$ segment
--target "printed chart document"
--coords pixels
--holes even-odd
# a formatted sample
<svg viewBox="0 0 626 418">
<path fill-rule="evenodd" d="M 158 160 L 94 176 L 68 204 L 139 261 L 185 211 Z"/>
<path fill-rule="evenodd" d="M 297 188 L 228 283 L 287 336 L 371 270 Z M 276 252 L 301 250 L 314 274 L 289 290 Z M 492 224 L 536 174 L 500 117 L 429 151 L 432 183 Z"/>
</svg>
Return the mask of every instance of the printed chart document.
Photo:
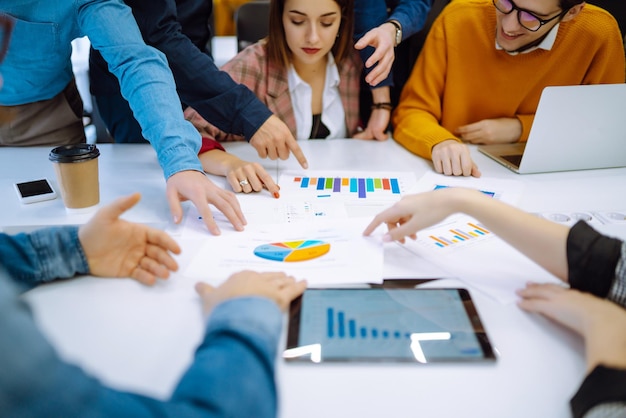
<svg viewBox="0 0 626 418">
<path fill-rule="evenodd" d="M 375 172 L 335 171 L 331 172 L 306 170 L 306 172 L 288 171 L 284 172 L 280 175 L 279 182 L 281 189 L 281 194 L 294 195 L 302 195 L 319 199 L 340 199 L 346 201 L 353 201 L 362 202 L 383 200 L 388 201 L 396 201 L 414 187 L 416 182 L 414 174 L 410 172 Z"/>
<path fill-rule="evenodd" d="M 279 199 L 240 194 L 237 197 L 248 224 L 247 228 L 252 225 L 267 225 L 301 223 L 344 219 L 348 217 L 345 206 L 342 202 L 334 201 L 317 201 L 309 199 L 283 197 Z M 183 235 L 187 238 L 194 238 L 203 239 L 207 237 L 208 233 L 203 220 L 195 206 L 187 205 L 183 222 L 174 235 Z M 228 220 L 218 209 L 211 205 L 210 208 L 214 219 L 222 232 L 234 229 Z"/>
<path fill-rule="evenodd" d="M 281 196 L 303 199 L 312 202 L 342 202 L 349 217 L 372 217 L 395 202 L 415 188 L 416 184 L 416 178 L 413 172 L 380 172 L 342 171 L 308 171 L 284 171 L 279 178 L 279 182 L 281 189 Z"/>
<path fill-rule="evenodd" d="M 418 232 L 416 241 L 407 240 L 406 248 L 413 253 L 437 265 L 448 273 L 446 277 L 456 277 L 502 303 L 512 303 L 518 299 L 514 291 L 524 287 L 528 281 L 540 282 L 561 283 L 558 279 L 495 235 L 482 224 L 465 215 L 456 215 L 435 226 Z"/>
<path fill-rule="evenodd" d="M 472 177 L 455 177 L 447 176 L 433 172 L 427 172 L 419 179 L 415 188 L 410 193 L 431 191 L 443 188 L 454 187 L 460 187 L 474 189 L 479 191 L 491 197 L 513 205 L 517 204 L 521 196 L 523 189 L 523 182 L 516 180 L 509 180 L 485 177 L 478 178 Z"/>
<path fill-rule="evenodd" d="M 380 234 L 366 238 L 361 234 L 369 220 L 364 218 L 354 218 L 335 221 L 289 224 L 248 225 L 243 232 L 224 231 L 221 236 L 208 236 L 184 273 L 185 276 L 206 280 L 213 284 L 219 284 L 232 274 L 245 269 L 264 272 L 283 271 L 299 279 L 307 279 L 309 287 L 339 284 L 368 283 L 381 283 L 383 276 L 383 246 Z"/>
</svg>

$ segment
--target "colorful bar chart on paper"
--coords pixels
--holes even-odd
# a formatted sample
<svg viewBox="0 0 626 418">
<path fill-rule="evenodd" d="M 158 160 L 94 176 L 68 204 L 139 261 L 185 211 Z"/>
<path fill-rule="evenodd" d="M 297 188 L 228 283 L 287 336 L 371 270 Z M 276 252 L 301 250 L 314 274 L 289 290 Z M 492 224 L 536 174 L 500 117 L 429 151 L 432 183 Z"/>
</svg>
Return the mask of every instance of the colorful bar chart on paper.
<svg viewBox="0 0 626 418">
<path fill-rule="evenodd" d="M 417 181 L 414 173 L 398 171 L 341 171 L 309 170 L 305 171 L 283 171 L 277 179 L 281 189 L 281 196 L 306 198 L 315 201 L 341 201 L 347 203 L 357 203 L 362 207 L 381 202 L 397 201 L 416 187 Z"/>
<path fill-rule="evenodd" d="M 399 197 L 401 193 L 398 178 L 375 178 L 353 177 L 314 177 L 294 176 L 292 180 L 300 189 L 314 190 L 318 192 L 318 197 L 329 197 L 333 194 L 350 194 L 361 199 L 365 199 L 377 195 L 396 195 Z"/>
<path fill-rule="evenodd" d="M 468 222 L 460 225 L 449 225 L 444 228 L 439 228 L 434 230 L 430 230 L 427 236 L 423 234 L 423 239 L 425 239 L 429 245 L 441 248 L 445 248 L 457 246 L 461 244 L 468 243 L 490 236 L 492 233 L 479 223 Z"/>
</svg>

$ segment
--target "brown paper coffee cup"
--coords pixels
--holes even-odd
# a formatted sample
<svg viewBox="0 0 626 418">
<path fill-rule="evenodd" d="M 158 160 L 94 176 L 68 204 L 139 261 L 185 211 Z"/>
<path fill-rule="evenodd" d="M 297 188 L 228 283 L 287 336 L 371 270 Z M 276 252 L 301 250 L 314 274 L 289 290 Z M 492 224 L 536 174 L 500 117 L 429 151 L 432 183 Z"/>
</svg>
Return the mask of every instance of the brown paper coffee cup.
<svg viewBox="0 0 626 418">
<path fill-rule="evenodd" d="M 92 144 L 74 144 L 57 147 L 53 149 L 49 154 L 49 158 L 53 163 L 62 198 L 65 206 L 69 210 L 78 210 L 87 209 L 96 206 L 100 201 L 99 188 L 98 157 L 100 153 L 96 146 Z"/>
</svg>

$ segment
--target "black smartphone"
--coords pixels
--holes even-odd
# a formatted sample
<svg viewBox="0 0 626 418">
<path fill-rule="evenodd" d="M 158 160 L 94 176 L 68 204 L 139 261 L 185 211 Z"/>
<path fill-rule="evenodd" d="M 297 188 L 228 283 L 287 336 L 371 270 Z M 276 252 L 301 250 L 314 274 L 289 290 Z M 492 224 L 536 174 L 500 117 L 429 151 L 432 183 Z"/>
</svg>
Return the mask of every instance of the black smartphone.
<svg viewBox="0 0 626 418">
<path fill-rule="evenodd" d="M 55 199 L 57 195 L 50 182 L 46 179 L 38 179 L 38 180 L 16 183 L 14 185 L 19 199 L 21 203 L 26 204 Z"/>
</svg>

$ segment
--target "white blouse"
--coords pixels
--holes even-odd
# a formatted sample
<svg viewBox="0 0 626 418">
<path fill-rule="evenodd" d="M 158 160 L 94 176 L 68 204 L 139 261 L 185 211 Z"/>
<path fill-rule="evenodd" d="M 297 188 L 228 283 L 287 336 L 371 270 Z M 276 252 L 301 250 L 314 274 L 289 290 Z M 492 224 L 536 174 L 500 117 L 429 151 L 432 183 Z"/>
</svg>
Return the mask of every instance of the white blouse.
<svg viewBox="0 0 626 418">
<path fill-rule="evenodd" d="M 327 127 L 330 132 L 328 138 L 346 138 L 347 132 L 345 117 L 345 113 L 339 91 L 339 73 L 333 57 L 332 53 L 328 53 L 328 58 L 324 88 L 322 99 L 322 116 L 321 121 Z M 309 139 L 311 134 L 313 117 L 311 108 L 312 104 L 312 90 L 310 86 L 299 77 L 293 65 L 289 65 L 288 76 L 289 91 L 294 112 L 297 131 L 297 139 Z"/>
</svg>

